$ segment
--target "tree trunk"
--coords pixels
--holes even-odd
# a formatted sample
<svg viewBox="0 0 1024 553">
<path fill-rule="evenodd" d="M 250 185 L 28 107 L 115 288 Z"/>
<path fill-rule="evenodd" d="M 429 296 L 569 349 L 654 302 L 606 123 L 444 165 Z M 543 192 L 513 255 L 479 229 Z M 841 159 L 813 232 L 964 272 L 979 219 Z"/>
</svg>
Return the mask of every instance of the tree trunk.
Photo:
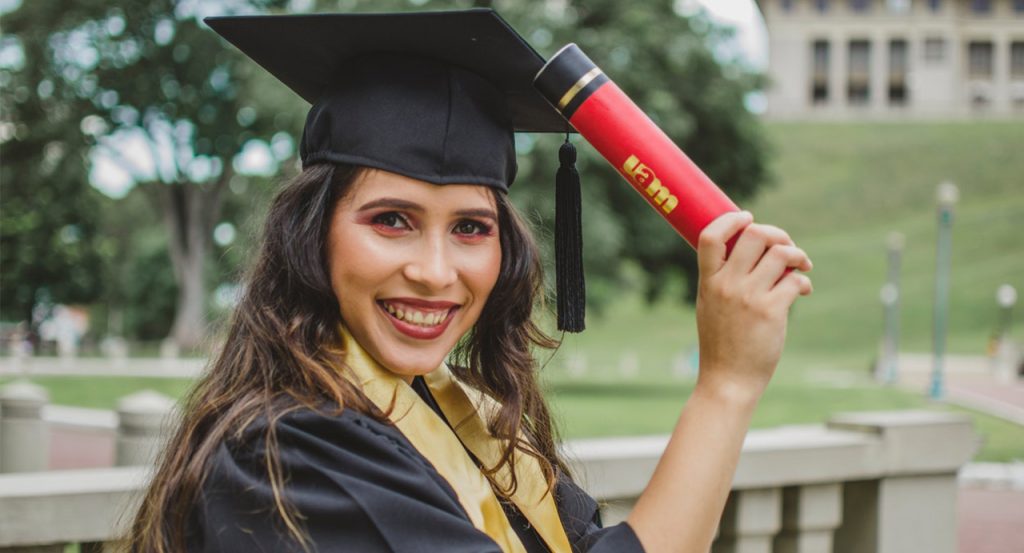
<svg viewBox="0 0 1024 553">
<path fill-rule="evenodd" d="M 207 332 L 205 267 L 210 250 L 212 229 L 220 214 L 222 194 L 231 173 L 226 170 L 217 181 L 208 185 L 201 185 L 190 183 L 178 183 L 170 185 L 156 184 L 161 189 L 163 217 L 169 236 L 169 249 L 176 281 L 179 286 L 176 314 L 169 338 L 182 350 L 194 349 L 200 346 Z"/>
<path fill-rule="evenodd" d="M 170 336 L 180 349 L 194 349 L 200 345 L 206 332 L 206 285 L 204 277 L 205 262 L 209 247 L 199 249 L 194 248 L 189 250 L 180 262 L 180 267 L 176 267 L 175 273 L 181 275 L 178 281 L 179 288 L 175 319 L 172 327 Z"/>
</svg>

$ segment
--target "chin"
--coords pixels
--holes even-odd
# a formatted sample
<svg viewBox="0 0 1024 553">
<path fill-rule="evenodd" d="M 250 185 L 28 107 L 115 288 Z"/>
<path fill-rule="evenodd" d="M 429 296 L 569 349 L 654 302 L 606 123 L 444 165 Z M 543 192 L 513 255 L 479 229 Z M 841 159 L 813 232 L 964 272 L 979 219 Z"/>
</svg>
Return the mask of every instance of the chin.
<svg viewBox="0 0 1024 553">
<path fill-rule="evenodd" d="M 439 367 L 447 356 L 448 350 L 444 348 L 428 348 L 404 345 L 403 346 L 388 348 L 387 352 L 381 352 L 379 357 L 375 356 L 383 367 L 396 374 L 403 377 L 411 378 L 428 374 Z M 424 351 L 436 349 L 438 351 Z"/>
</svg>

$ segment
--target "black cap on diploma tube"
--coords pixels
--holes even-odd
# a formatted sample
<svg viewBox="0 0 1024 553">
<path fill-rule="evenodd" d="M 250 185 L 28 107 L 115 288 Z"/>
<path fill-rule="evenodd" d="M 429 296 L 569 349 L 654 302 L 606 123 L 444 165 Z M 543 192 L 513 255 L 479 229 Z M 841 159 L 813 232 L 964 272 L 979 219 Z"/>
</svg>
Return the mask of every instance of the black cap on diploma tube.
<svg viewBox="0 0 1024 553">
<path fill-rule="evenodd" d="M 575 111 L 592 93 L 609 80 L 596 64 L 573 42 L 563 47 L 543 66 L 534 79 L 534 85 L 553 107 L 567 119 L 571 118 Z"/>
</svg>

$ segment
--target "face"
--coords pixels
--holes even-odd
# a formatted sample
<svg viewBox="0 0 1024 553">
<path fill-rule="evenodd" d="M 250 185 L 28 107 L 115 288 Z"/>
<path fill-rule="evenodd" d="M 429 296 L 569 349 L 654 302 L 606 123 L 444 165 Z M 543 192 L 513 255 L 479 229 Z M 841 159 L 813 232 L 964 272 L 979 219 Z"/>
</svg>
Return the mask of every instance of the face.
<svg viewBox="0 0 1024 553">
<path fill-rule="evenodd" d="M 500 272 L 501 254 L 495 202 L 491 191 L 480 185 L 436 185 L 373 168 L 362 173 L 335 208 L 328 237 L 327 261 L 333 290 L 338 299 L 343 320 L 354 338 L 382 365 L 408 380 L 436 369 L 460 339 L 475 324 Z"/>
</svg>

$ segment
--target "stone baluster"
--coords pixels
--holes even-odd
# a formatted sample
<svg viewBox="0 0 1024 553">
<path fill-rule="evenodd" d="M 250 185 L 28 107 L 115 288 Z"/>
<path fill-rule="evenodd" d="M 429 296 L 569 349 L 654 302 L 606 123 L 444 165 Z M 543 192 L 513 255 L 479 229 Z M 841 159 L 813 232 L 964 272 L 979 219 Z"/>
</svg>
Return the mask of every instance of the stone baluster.
<svg viewBox="0 0 1024 553">
<path fill-rule="evenodd" d="M 50 444 L 49 427 L 42 417 L 42 408 L 47 404 L 49 397 L 46 389 L 25 380 L 19 380 L 4 387 L 0 392 L 0 473 L 43 471 L 48 469 Z"/>
<path fill-rule="evenodd" d="M 872 461 L 881 477 L 844 482 L 843 494 L 844 520 L 836 532 L 835 553 L 903 553 L 909 551 L 926 551 L 930 553 L 955 553 L 957 546 L 957 471 L 978 449 L 979 443 L 969 417 L 961 414 L 933 411 L 852 413 L 833 416 L 828 423 L 828 428 L 863 432 L 878 437 L 878 447 Z"/>
<path fill-rule="evenodd" d="M 783 489 L 782 530 L 775 538 L 773 553 L 832 553 L 834 533 L 842 521 L 842 486 L 838 483 L 819 484 L 787 487 Z"/>
<path fill-rule="evenodd" d="M 756 489 L 734 490 L 730 495 L 725 507 L 719 529 L 719 534 L 712 546 L 711 553 L 772 553 L 773 538 L 781 529 L 781 512 L 782 494 L 780 488 L 760 488 Z"/>
<path fill-rule="evenodd" d="M 171 398 L 151 390 L 144 390 L 122 398 L 119 402 L 117 411 L 119 420 L 116 450 L 116 465 L 121 466 L 148 465 L 154 462 L 169 428 L 174 402 Z"/>
</svg>

